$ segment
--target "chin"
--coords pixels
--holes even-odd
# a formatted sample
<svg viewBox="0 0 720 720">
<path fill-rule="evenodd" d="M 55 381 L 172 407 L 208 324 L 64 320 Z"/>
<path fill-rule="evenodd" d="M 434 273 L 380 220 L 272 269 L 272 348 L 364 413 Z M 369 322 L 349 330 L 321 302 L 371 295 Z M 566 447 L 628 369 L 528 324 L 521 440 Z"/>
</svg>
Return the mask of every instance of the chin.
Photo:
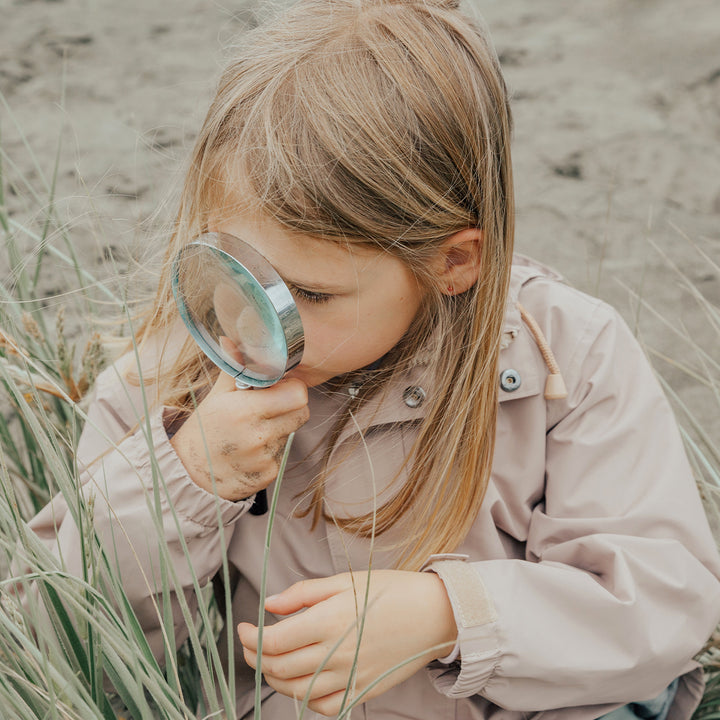
<svg viewBox="0 0 720 720">
<path fill-rule="evenodd" d="M 331 379 L 335 375 L 333 375 L 321 370 L 312 368 L 303 368 L 302 366 L 298 366 L 286 374 L 285 377 L 298 379 L 305 383 L 309 387 L 314 387 L 323 383 Z"/>
</svg>

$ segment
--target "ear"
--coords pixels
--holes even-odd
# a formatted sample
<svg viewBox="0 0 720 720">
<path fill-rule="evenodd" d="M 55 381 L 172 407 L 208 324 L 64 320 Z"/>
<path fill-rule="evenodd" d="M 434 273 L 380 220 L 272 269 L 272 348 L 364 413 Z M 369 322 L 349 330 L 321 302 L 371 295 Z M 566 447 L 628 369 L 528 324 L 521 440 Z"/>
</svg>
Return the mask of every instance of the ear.
<svg viewBox="0 0 720 720">
<path fill-rule="evenodd" d="M 447 295 L 455 295 L 463 293 L 477 282 L 480 270 L 483 238 L 482 230 L 475 228 L 466 228 L 451 235 L 441 244 L 439 256 L 436 260 L 437 276 L 441 291 Z"/>
</svg>

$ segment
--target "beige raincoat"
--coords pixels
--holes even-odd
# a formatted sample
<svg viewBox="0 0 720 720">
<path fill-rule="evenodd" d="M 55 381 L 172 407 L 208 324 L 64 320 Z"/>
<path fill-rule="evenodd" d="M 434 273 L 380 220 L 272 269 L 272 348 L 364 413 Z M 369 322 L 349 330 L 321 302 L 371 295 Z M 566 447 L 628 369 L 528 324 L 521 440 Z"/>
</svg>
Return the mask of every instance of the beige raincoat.
<svg viewBox="0 0 720 720">
<path fill-rule="evenodd" d="M 590 720 L 628 702 L 656 697 L 676 676 L 683 676 L 669 719 L 688 719 L 702 691 L 701 675 L 693 659 L 720 617 L 720 564 L 671 412 L 643 355 L 626 326 L 608 306 L 562 284 L 548 269 L 517 257 L 507 309 L 501 370 L 515 370 L 501 388 L 494 470 L 483 506 L 456 559 L 438 560 L 431 566 L 445 581 L 458 623 L 460 655 L 450 664 L 436 663 L 353 712 L 353 718 L 396 719 Z M 156 590 L 142 578 L 159 578 L 153 525 L 149 518 L 153 484 L 145 426 L 135 429 L 143 412 L 140 388 L 121 382 L 116 367 L 100 376 L 88 423 L 80 443 L 79 463 L 92 466 L 84 473 L 84 492 L 95 495 L 94 516 L 98 534 L 114 541 L 126 588 L 154 650 L 163 652 L 158 618 L 150 598 Z M 234 503 L 216 498 L 193 484 L 168 441 L 169 413 L 157 407 L 150 414 L 153 447 L 168 493 L 163 495 L 165 533 L 182 583 L 190 589 L 190 577 L 169 506 L 175 507 L 199 579 L 206 582 L 220 569 L 223 546 L 216 519 L 221 514 L 229 561 L 238 573 L 233 598 L 234 620 L 256 622 L 266 517 L 247 513 L 252 501 Z M 275 524 L 267 593 L 276 593 L 300 579 L 326 576 L 368 566 L 368 541 L 344 536 L 329 522 L 311 532 L 309 520 L 292 517 L 302 492 L 318 469 L 328 419 L 348 398 L 343 392 L 330 394 L 321 388 L 310 390 L 310 421 L 297 432 Z M 411 444 L 433 386 L 419 364 L 359 413 L 359 427 L 369 426 L 365 446 L 355 443 L 356 426 L 346 428 L 334 453 L 353 450 L 328 479 L 328 500 L 337 516 L 371 510 L 373 482 L 383 498 L 394 491 L 390 484 Z M 51 545 L 59 545 L 73 572 L 80 572 L 79 534 L 59 497 L 33 520 L 31 527 Z M 542 394 L 548 370 L 536 342 L 519 314 L 518 300 L 536 320 L 554 353 L 568 388 L 567 398 L 547 401 Z M 253 676 L 238 647 L 238 717 L 252 716 Z M 264 720 L 286 720 L 295 717 L 294 702 L 265 688 Z M 390 566 L 390 555 L 380 547 L 373 558 L 373 568 Z M 187 634 L 178 613 L 177 636 L 181 641 Z M 103 455 L 112 442 L 120 446 Z"/>
</svg>

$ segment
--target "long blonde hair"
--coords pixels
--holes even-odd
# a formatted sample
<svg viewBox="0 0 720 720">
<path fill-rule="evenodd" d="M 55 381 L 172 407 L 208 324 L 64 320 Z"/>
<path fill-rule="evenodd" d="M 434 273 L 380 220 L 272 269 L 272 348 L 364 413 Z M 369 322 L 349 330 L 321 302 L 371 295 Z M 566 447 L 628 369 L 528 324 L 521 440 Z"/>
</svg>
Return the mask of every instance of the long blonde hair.
<svg viewBox="0 0 720 720">
<path fill-rule="evenodd" d="M 405 517 L 398 565 L 415 569 L 430 553 L 452 551 L 463 539 L 480 509 L 491 471 L 496 425 L 499 345 L 512 258 L 514 206 L 510 154 L 511 120 L 505 83 L 486 33 L 450 0 L 301 0 L 279 19 L 249 33 L 237 59 L 226 68 L 196 144 L 155 304 L 139 333 L 143 338 L 165 330 L 178 320 L 171 292 L 170 263 L 180 247 L 206 228 L 210 214 L 231 206 L 239 186 L 248 191 L 263 213 L 294 232 L 338 242 L 365 243 L 403 259 L 426 291 L 424 308 L 375 381 L 361 392 L 354 405 L 364 402 L 420 349 L 425 348 L 436 387 L 407 464 L 407 479 L 397 494 L 376 510 L 376 529 L 381 533 Z M 452 298 L 443 293 L 429 271 L 430 262 L 449 235 L 470 226 L 483 230 L 480 278 L 470 290 Z M 188 410 L 191 390 L 208 384 L 215 370 L 189 340 L 171 372 L 158 379 L 162 402 Z M 316 521 L 324 515 L 322 475 L 313 489 L 309 511 Z M 346 528 L 368 536 L 373 518 L 367 515 L 338 521 Z M 347 414 L 331 434 L 327 457 Z"/>
</svg>

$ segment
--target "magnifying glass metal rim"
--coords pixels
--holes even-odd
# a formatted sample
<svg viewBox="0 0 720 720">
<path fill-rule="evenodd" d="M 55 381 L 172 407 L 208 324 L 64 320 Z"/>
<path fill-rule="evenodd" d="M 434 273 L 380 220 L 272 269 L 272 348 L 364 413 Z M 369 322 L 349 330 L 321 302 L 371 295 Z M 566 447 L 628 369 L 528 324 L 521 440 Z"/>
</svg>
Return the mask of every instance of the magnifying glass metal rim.
<svg viewBox="0 0 720 720">
<path fill-rule="evenodd" d="M 210 232 L 201 235 L 182 247 L 173 261 L 172 282 L 172 290 L 183 322 L 200 348 L 220 369 L 234 378 L 238 388 L 267 387 L 276 383 L 290 370 L 300 363 L 304 348 L 304 333 L 300 316 L 290 290 L 266 258 L 251 246 L 240 239 L 226 233 Z M 284 368 L 276 377 L 269 379 L 258 378 L 249 368 L 237 369 L 213 348 L 213 338 L 205 335 L 191 317 L 180 290 L 180 265 L 183 253 L 193 247 L 205 247 L 239 265 L 246 273 L 245 279 L 255 283 L 269 301 L 277 320 L 282 328 L 287 359 Z M 224 239 L 228 246 L 242 242 L 244 255 L 248 256 L 245 263 L 219 246 Z M 259 278 L 248 266 L 248 261 L 256 260 L 263 270 L 263 277 Z"/>
</svg>

